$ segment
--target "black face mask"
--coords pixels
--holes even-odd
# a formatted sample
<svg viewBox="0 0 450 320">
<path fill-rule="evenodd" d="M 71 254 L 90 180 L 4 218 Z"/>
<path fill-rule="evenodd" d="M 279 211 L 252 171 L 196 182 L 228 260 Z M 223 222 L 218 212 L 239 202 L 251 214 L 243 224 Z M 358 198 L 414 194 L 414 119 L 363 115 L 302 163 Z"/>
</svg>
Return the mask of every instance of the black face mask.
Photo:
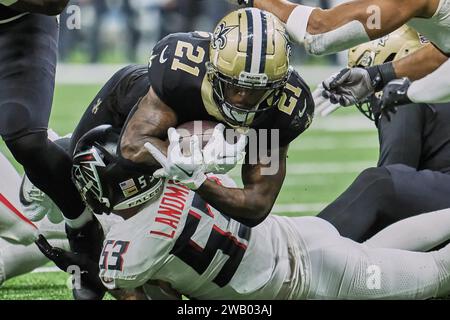
<svg viewBox="0 0 450 320">
<path fill-rule="evenodd" d="M 228 123 L 233 126 L 244 127 L 253 127 L 265 120 L 270 112 L 269 112 L 273 107 L 277 105 L 281 97 L 283 91 L 284 85 L 273 89 L 268 89 L 266 94 L 262 96 L 260 100 L 253 109 L 245 109 L 234 105 L 226 101 L 224 91 L 224 84 L 229 82 L 218 77 L 214 77 L 212 82 L 213 90 L 213 98 L 218 107 L 219 111 L 226 121 Z"/>
</svg>

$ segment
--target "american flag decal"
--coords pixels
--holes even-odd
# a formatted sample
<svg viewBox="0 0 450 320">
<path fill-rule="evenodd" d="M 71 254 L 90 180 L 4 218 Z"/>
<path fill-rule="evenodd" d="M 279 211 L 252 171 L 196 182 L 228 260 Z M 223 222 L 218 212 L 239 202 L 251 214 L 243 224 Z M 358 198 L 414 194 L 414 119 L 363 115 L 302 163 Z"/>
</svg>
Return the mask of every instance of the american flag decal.
<svg viewBox="0 0 450 320">
<path fill-rule="evenodd" d="M 138 191 L 138 190 L 133 179 L 129 179 L 120 183 L 119 185 L 125 197 L 129 197 L 134 195 L 139 192 Z"/>
</svg>

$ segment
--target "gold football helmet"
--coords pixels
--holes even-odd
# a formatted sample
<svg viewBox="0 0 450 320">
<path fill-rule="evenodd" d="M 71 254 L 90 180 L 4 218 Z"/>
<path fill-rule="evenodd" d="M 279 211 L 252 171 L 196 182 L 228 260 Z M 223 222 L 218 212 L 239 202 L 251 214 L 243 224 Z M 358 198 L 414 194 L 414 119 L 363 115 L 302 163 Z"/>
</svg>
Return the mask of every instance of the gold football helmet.
<svg viewBox="0 0 450 320">
<path fill-rule="evenodd" d="M 402 58 L 416 51 L 430 42 L 414 30 L 405 25 L 388 35 L 379 39 L 357 46 L 349 50 L 348 57 L 348 67 L 369 67 L 397 60 Z M 355 105 L 369 120 L 377 121 L 380 114 L 372 107 L 376 105 L 379 93 L 368 98 L 368 101 Z"/>
<path fill-rule="evenodd" d="M 349 50 L 348 57 L 348 67 L 367 67 L 397 60 L 402 58 L 410 54 L 423 47 L 425 44 L 429 43 L 427 39 L 418 34 L 415 30 L 405 25 L 392 33 L 384 37 L 355 47 Z"/>
<path fill-rule="evenodd" d="M 251 126 L 263 113 L 277 104 L 291 71 L 289 60 L 291 50 L 289 40 L 284 26 L 273 14 L 253 8 L 234 10 L 220 21 L 214 31 L 210 46 L 210 59 L 207 64 L 208 78 L 213 88 L 213 94 L 215 102 L 220 112 L 227 123 L 232 126 L 247 127 Z"/>
</svg>

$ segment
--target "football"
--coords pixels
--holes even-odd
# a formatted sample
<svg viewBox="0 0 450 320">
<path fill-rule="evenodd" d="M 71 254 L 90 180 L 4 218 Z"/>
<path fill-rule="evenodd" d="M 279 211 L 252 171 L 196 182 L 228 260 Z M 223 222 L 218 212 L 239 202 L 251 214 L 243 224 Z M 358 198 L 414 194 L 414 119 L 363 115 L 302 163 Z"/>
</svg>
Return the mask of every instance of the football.
<svg viewBox="0 0 450 320">
<path fill-rule="evenodd" d="M 190 143 L 192 135 L 196 135 L 200 138 L 201 148 L 203 148 L 209 141 L 213 133 L 215 126 L 219 123 L 211 121 L 190 121 L 192 122 L 187 122 L 180 125 L 176 128 L 178 133 L 180 134 L 180 143 L 183 154 L 188 155 L 190 150 Z"/>
</svg>

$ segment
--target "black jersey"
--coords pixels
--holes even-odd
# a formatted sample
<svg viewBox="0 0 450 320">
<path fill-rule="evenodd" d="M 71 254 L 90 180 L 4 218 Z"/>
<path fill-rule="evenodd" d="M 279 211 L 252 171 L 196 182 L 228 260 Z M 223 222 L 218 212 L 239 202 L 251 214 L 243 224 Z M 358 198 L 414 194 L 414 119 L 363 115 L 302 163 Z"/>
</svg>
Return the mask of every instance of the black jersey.
<svg viewBox="0 0 450 320">
<path fill-rule="evenodd" d="M 180 123 L 197 120 L 223 121 L 223 118 L 213 98 L 213 88 L 207 76 L 206 63 L 209 59 L 210 34 L 203 32 L 193 32 L 171 34 L 156 44 L 150 59 L 148 74 L 152 88 L 161 100 L 175 111 Z M 312 121 L 314 110 L 314 104 L 309 87 L 295 70 L 290 76 L 277 106 L 266 113 L 262 121 L 259 121 L 255 129 L 279 129 L 280 145 L 284 146 L 288 144 L 308 128 Z"/>
<path fill-rule="evenodd" d="M 1 23 L 6 23 L 6 22 L 14 20 L 16 18 L 17 18 L 22 15 L 24 15 L 27 13 L 22 13 L 8 7 L 0 4 L 0 25 L 1 27 Z"/>
</svg>

